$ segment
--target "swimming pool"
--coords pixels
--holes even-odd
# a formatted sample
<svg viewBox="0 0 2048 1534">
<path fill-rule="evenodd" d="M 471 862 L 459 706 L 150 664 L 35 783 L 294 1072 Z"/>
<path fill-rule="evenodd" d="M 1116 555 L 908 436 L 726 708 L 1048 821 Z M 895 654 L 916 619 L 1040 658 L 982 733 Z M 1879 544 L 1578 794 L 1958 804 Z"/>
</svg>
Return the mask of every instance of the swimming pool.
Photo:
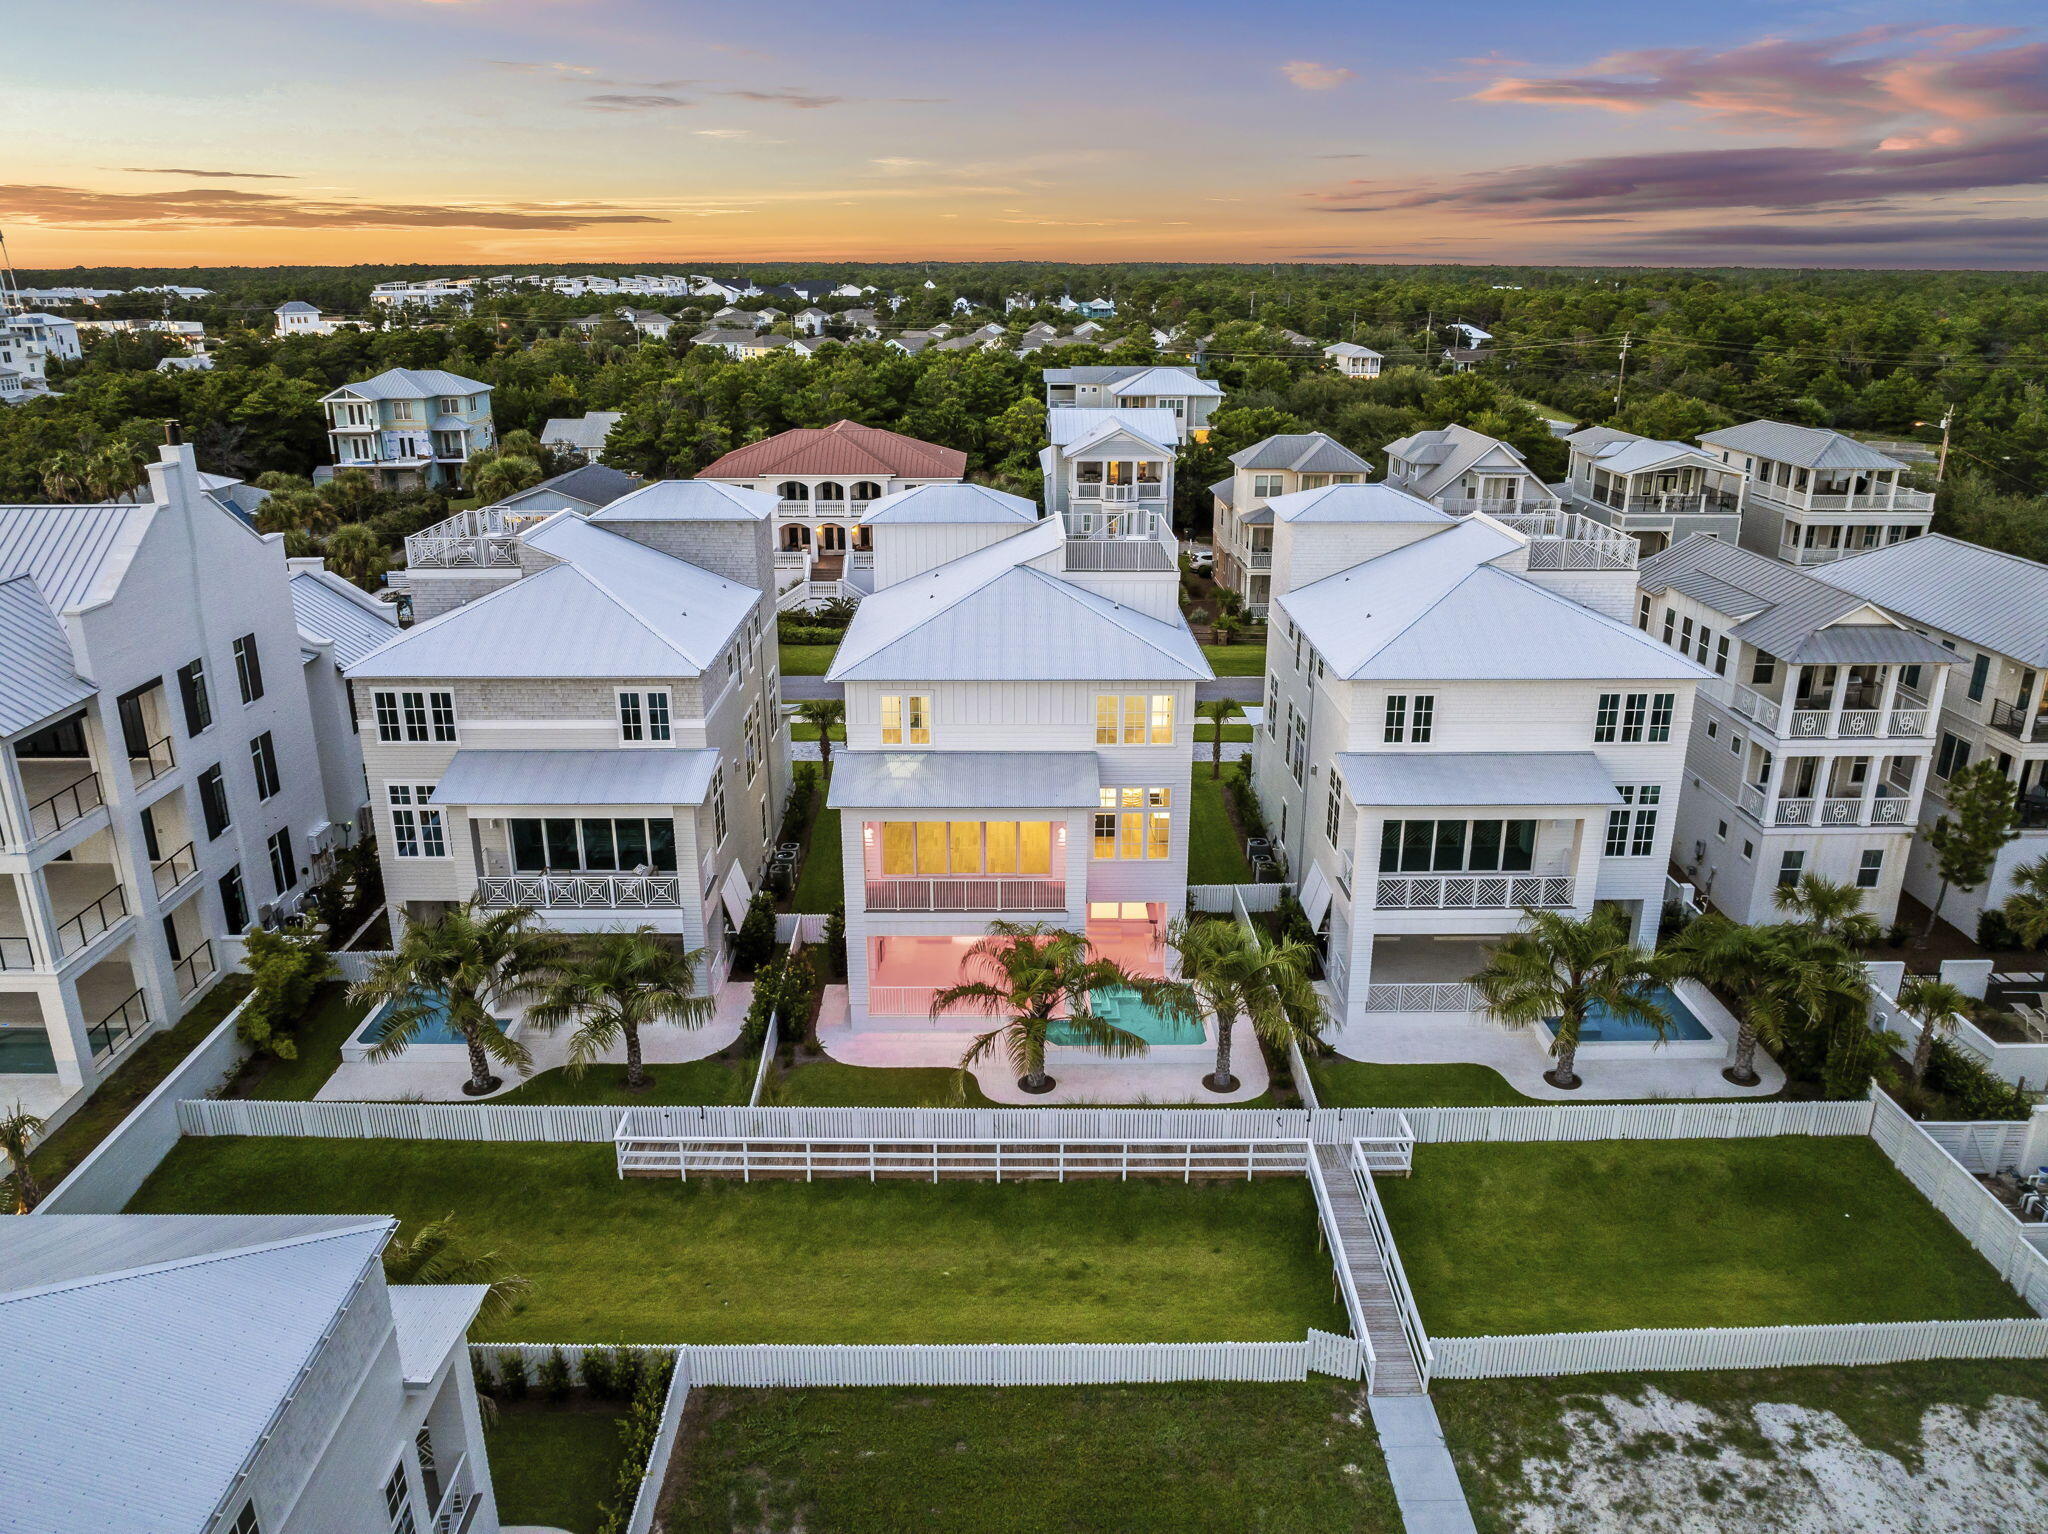
<svg viewBox="0 0 2048 1534">
<path fill-rule="evenodd" d="M 407 1044 L 408 1056 L 415 1050 L 438 1046 L 466 1052 L 466 1042 L 449 1021 L 446 999 L 437 993 L 423 993 L 429 1014 L 412 1033 Z M 387 1004 L 371 1014 L 341 1049 L 344 1060 L 359 1061 L 368 1058 L 371 1050 L 382 1041 L 391 1026 L 392 1008 Z M 506 1025 L 502 1019 L 493 1019 L 501 1029 Z"/>
<path fill-rule="evenodd" d="M 1095 1014 L 1113 1025 L 1135 1034 L 1155 1046 L 1199 1045 L 1205 1041 L 1206 1031 L 1200 1019 L 1187 1020 L 1174 1015 L 1160 1013 L 1143 1002 L 1135 993 L 1121 987 L 1113 987 L 1091 992 L 1091 1007 Z M 1066 1045 L 1080 1045 L 1086 1042 L 1065 1020 L 1055 1020 L 1048 1026 L 1048 1043 Z"/>
<path fill-rule="evenodd" d="M 43 1028 L 11 1027 L 0 1027 L 0 1074 L 54 1074 L 56 1067 L 48 1035 Z"/>
<path fill-rule="evenodd" d="M 1589 1011 L 1581 1026 L 1580 1037 L 1582 1043 L 1607 1044 L 1659 1043 L 1659 1034 L 1646 1023 L 1618 1018 L 1596 1003 Z M 1708 1040 L 1716 1037 L 1681 998 L 1669 987 L 1660 986 L 1646 989 L 1643 998 L 1662 1009 L 1672 1020 L 1663 1036 L 1665 1042 L 1686 1042 Z M 1544 1025 L 1554 1038 L 1557 1020 L 1551 1019 Z"/>
</svg>

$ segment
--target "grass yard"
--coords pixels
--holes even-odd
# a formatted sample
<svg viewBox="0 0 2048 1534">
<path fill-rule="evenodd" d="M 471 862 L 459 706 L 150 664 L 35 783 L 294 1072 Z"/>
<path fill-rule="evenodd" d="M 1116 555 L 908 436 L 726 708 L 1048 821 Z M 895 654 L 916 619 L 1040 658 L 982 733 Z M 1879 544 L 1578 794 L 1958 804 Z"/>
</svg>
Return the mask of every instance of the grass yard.
<svg viewBox="0 0 2048 1534">
<path fill-rule="evenodd" d="M 818 798 L 820 806 L 815 812 L 811 825 L 809 845 L 792 900 L 792 910 L 801 913 L 825 914 L 833 910 L 844 898 L 842 859 L 842 828 L 840 811 L 822 807 L 827 785 L 821 784 Z"/>
<path fill-rule="evenodd" d="M 794 741 L 816 742 L 819 738 L 819 733 L 816 725 L 793 721 L 790 726 L 790 737 Z M 830 732 L 830 739 L 836 743 L 843 743 L 845 738 L 843 723 L 833 725 Z"/>
<path fill-rule="evenodd" d="M 966 1081 L 964 1098 L 957 1094 L 958 1072 L 940 1067 L 906 1068 L 871 1068 L 848 1065 L 828 1060 L 800 1065 L 772 1077 L 765 1102 L 775 1106 L 960 1107 L 990 1107 L 998 1105 L 984 1095 L 971 1076 Z"/>
<path fill-rule="evenodd" d="M 1250 725 L 1232 723 L 1224 725 L 1224 743 L 1248 743 L 1253 739 L 1254 731 Z M 1213 745 L 1215 732 L 1213 722 L 1206 719 L 1198 719 L 1194 727 L 1194 740 L 1199 745 L 1206 746 Z"/>
<path fill-rule="evenodd" d="M 625 1086 L 626 1068 L 623 1064 L 596 1064 L 576 1077 L 563 1067 L 541 1072 L 510 1091 L 488 1099 L 493 1104 L 520 1105 L 614 1105 L 643 1106 L 699 1104 L 744 1105 L 750 1095 L 756 1067 L 753 1062 L 709 1059 L 682 1063 L 652 1064 L 645 1067 L 652 1086 L 637 1092 Z"/>
<path fill-rule="evenodd" d="M 1225 780 L 1211 776 L 1205 764 L 1197 763 L 1191 781 L 1190 839 L 1188 880 L 1192 884 L 1252 883 L 1252 872 L 1243 850 L 1242 842 L 1226 808 Z"/>
<path fill-rule="evenodd" d="M 407 1226 L 452 1213 L 465 1238 L 533 1282 L 521 1313 L 475 1329 L 476 1340 L 615 1342 L 970 1342 L 1300 1339 L 1308 1326 L 1341 1330 L 1307 1183 L 1295 1179 L 1191 1186 L 1161 1181 L 1015 1184 L 827 1181 L 758 1183 L 617 1177 L 611 1146 L 193 1137 L 177 1145 L 129 1206 L 139 1213 L 395 1213 Z"/>
<path fill-rule="evenodd" d="M 1433 1333 L 1472 1335 L 1667 1327 L 1753 1326 L 2026 1316 L 2031 1312 L 1866 1138 L 1785 1137 L 1768 1139 L 1440 1145 L 1417 1147 L 1414 1176 L 1379 1185 L 1425 1324 Z"/>
<path fill-rule="evenodd" d="M 1228 645 L 1205 645 L 1201 647 L 1215 674 L 1220 677 L 1254 677 L 1263 675 L 1265 670 L 1265 645 L 1245 643 Z"/>
<path fill-rule="evenodd" d="M 1431 1392 L 1480 1531 L 1503 1534 L 1532 1527 L 1637 1534 L 1699 1529 L 1814 1529 L 1840 1527 L 1843 1505 L 1825 1492 L 1847 1489 L 1861 1528 L 2033 1529 L 2048 1485 L 2048 1373 L 2038 1361 L 1990 1360 L 1768 1371 L 1691 1371 L 1436 1383 Z M 1750 1525 L 1740 1516 L 1740 1502 L 1769 1507 L 1782 1520 Z M 1985 1503 L 1957 1508 L 1952 1500 L 1974 1495 Z"/>
<path fill-rule="evenodd" d="M 313 1006 L 294 1034 L 297 1054 L 292 1060 L 269 1056 L 251 1058 L 227 1095 L 234 1097 L 265 1100 L 312 1100 L 339 1066 L 341 1044 L 349 1038 L 367 1015 L 367 1008 L 348 1001 L 346 987 L 338 982 L 322 986 L 315 996 Z"/>
<path fill-rule="evenodd" d="M 1376 1436 L 1357 1388 L 1321 1379 L 1309 1383 L 1027 1388 L 699 1390 L 692 1393 L 661 1508 L 665 1527 L 703 1534 L 805 1529 L 844 1534 L 1068 1534 L 1080 1530 L 1297 1534 L 1397 1534 L 1402 1529 Z"/>
<path fill-rule="evenodd" d="M 836 651 L 837 645 L 808 645 L 783 643 L 779 645 L 780 669 L 784 675 L 799 676 L 824 676 Z"/>
<path fill-rule="evenodd" d="M 1380 1064 L 1337 1058 L 1311 1060 L 1308 1072 L 1320 1103 L 1326 1107 L 1532 1106 L 1544 1104 L 1517 1091 L 1496 1069 L 1472 1063 L 1414 1064 Z"/>
<path fill-rule="evenodd" d="M 495 1413 L 486 1417 L 486 1446 L 501 1523 L 556 1528 L 572 1534 L 597 1534 L 602 1518 L 600 1504 L 614 1494 L 623 1451 L 618 1425 L 626 1410 L 624 1404 L 573 1399 L 560 1403 L 499 1401 Z"/>
</svg>

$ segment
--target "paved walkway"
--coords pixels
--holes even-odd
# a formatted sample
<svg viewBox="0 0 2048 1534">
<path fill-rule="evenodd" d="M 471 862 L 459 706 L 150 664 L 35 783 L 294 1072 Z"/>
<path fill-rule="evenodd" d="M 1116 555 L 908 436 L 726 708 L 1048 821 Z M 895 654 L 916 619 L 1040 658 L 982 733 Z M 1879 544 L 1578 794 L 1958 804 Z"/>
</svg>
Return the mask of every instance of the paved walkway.
<svg viewBox="0 0 2048 1534">
<path fill-rule="evenodd" d="M 1475 1526 L 1433 1404 L 1426 1394 L 1394 1396 L 1372 1395 L 1368 1401 L 1398 1504 L 1406 1534 L 1475 1534 Z"/>
</svg>

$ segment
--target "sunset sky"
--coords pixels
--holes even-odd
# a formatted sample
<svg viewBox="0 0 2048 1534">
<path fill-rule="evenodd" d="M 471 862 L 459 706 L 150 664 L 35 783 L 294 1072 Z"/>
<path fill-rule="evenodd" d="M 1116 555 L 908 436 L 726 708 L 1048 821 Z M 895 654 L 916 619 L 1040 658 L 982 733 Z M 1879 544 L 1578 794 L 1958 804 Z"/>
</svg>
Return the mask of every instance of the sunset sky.
<svg viewBox="0 0 2048 1534">
<path fill-rule="evenodd" d="M 0 221 L 17 265 L 565 261 L 972 258 L 1619 262 L 1866 266 L 2048 267 L 2048 12 L 2039 2 L 1662 5 L 1587 0 L 1097 3 L 701 5 L 688 0 L 77 0 L 18 8 L 7 24 L 9 82 L 0 99 Z"/>
</svg>

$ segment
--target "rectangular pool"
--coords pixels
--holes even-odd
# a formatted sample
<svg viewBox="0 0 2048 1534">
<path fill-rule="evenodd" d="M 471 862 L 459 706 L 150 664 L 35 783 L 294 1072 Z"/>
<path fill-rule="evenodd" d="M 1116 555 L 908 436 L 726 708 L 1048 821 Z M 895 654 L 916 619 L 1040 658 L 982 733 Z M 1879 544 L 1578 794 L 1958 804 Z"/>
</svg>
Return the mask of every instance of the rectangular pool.
<svg viewBox="0 0 2048 1534">
<path fill-rule="evenodd" d="M 1579 1039 L 1586 1043 L 1658 1043 L 1660 1038 L 1655 1030 L 1643 1023 L 1617 1018 L 1596 1003 L 1582 1023 Z M 1714 1038 L 1713 1034 L 1670 987 L 1652 987 L 1643 993 L 1644 998 L 1667 1013 L 1672 1022 L 1662 1038 L 1670 1042 L 1702 1041 Z M 1546 1022 L 1546 1029 L 1555 1037 L 1556 1019 Z"/>
<path fill-rule="evenodd" d="M 415 1049 L 438 1046 L 466 1051 L 466 1046 L 460 1033 L 449 1023 L 446 998 L 431 992 L 425 998 L 429 1015 L 412 1034 L 407 1046 L 408 1053 Z M 381 1042 L 390 1026 L 392 1008 L 388 1005 L 377 1008 L 342 1047 L 343 1060 L 362 1061 Z M 504 1019 L 493 1019 L 501 1029 L 505 1026 Z"/>
<path fill-rule="evenodd" d="M 1200 1019 L 1190 1020 L 1157 1012 L 1134 993 L 1119 986 L 1091 992 L 1091 1008 L 1095 1014 L 1113 1025 L 1135 1034 L 1156 1046 L 1199 1045 L 1206 1040 L 1206 1027 Z M 1056 1019 L 1048 1027 L 1047 1040 L 1051 1044 L 1077 1045 L 1085 1042 L 1074 1029 L 1063 1020 Z"/>
<path fill-rule="evenodd" d="M 44 1027 L 0 1027 L 0 1074 L 55 1074 L 56 1068 L 50 1042 Z"/>
</svg>

